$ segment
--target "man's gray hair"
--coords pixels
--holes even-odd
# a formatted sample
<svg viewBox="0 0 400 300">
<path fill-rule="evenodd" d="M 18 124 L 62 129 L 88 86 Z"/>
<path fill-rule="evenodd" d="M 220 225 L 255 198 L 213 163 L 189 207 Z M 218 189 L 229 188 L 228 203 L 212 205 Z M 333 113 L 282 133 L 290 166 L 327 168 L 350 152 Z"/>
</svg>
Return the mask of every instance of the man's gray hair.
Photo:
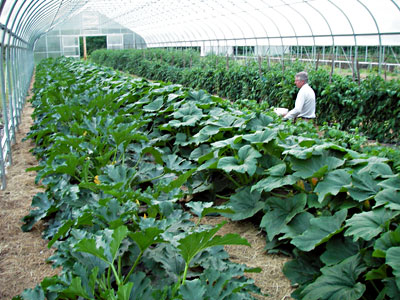
<svg viewBox="0 0 400 300">
<path fill-rule="evenodd" d="M 305 82 L 306 84 L 308 81 L 308 73 L 304 71 L 303 71 L 301 72 L 300 72 L 296 74 L 296 78 L 298 78 L 300 80 Z"/>
</svg>

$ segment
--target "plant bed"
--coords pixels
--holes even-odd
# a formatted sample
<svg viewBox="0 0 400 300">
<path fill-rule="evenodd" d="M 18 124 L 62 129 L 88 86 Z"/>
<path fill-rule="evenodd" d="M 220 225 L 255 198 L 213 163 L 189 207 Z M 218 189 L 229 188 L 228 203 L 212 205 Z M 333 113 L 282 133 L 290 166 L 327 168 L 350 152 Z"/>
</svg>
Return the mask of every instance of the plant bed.
<svg viewBox="0 0 400 300">
<path fill-rule="evenodd" d="M 153 297 L 187 299 L 192 289 L 207 299 L 230 290 L 230 297 L 251 298 L 259 289 L 244 277 L 245 271 L 260 271 L 231 263 L 220 247 L 227 244 L 249 245 L 246 240 L 236 235 L 215 236 L 223 226 L 223 222 L 210 227 L 189 221 L 193 214 L 200 218 L 217 213 L 234 221 L 256 219 L 266 238 L 266 250 L 271 253 L 284 253 L 294 258 L 282 268 L 297 290 L 291 295 L 298 299 L 328 299 L 333 295 L 348 299 L 392 297 L 398 293 L 398 268 L 395 258 L 399 247 L 395 239 L 400 212 L 398 205 L 399 177 L 388 159 L 358 152 L 346 147 L 347 142 L 321 138 L 314 126 L 306 122 L 284 122 L 272 112 L 251 111 L 200 91 L 191 90 L 180 86 L 129 78 L 109 69 L 65 60 L 47 61 L 46 74 L 36 87 L 36 95 L 32 102 L 35 107 L 35 123 L 29 136 L 37 144 L 33 151 L 40 161 L 37 178 L 46 185 L 46 191 L 34 197 L 33 204 L 36 208 L 24 218 L 26 231 L 42 218 L 49 224 L 43 234 L 58 250 L 51 260 L 63 269 L 61 277 L 44 280 L 36 290 L 24 293 L 56 293 L 51 295 L 79 295 L 85 298 L 123 296 L 133 298 L 142 296 L 130 282 L 141 279 L 141 292 Z M 176 203 L 188 196 L 194 196 L 185 206 L 192 214 L 187 214 Z M 223 290 L 207 284 L 223 279 Z M 217 199 L 229 200 L 223 205 L 214 206 Z M 60 72 L 51 77 L 47 71 L 54 68 Z M 178 257 L 170 270 L 171 261 L 170 256 Z M 138 211 L 142 205 L 147 207 L 147 211 Z"/>
</svg>

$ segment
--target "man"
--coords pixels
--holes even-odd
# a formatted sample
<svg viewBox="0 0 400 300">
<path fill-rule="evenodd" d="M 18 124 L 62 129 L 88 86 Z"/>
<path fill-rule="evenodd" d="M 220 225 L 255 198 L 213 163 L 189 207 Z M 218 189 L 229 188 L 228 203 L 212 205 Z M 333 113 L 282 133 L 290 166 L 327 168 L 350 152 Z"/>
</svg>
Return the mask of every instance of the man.
<svg viewBox="0 0 400 300">
<path fill-rule="evenodd" d="M 295 82 L 296 86 L 300 89 L 297 95 L 295 103 L 295 107 L 282 117 L 284 120 L 293 119 L 299 118 L 307 120 L 315 119 L 315 109 L 316 105 L 315 100 L 315 93 L 313 89 L 308 85 L 308 76 L 307 72 L 298 72 L 295 77 Z"/>
</svg>

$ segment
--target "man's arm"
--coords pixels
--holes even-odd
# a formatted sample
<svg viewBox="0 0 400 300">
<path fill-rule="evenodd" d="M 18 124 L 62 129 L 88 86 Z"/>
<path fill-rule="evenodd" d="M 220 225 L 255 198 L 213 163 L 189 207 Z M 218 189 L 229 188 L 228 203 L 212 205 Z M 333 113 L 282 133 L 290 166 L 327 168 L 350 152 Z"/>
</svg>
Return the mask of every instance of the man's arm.
<svg viewBox="0 0 400 300">
<path fill-rule="evenodd" d="M 295 107 L 286 114 L 283 119 L 285 120 L 289 119 L 293 119 L 297 117 L 301 112 L 304 104 L 304 97 L 301 92 L 300 90 L 297 96 L 295 103 Z"/>
</svg>

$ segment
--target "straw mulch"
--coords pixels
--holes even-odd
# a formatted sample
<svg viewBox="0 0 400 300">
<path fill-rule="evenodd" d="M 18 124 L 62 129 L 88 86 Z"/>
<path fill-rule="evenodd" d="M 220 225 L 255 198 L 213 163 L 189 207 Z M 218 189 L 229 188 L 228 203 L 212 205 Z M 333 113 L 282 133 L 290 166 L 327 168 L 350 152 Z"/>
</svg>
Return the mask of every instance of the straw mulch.
<svg viewBox="0 0 400 300">
<path fill-rule="evenodd" d="M 257 299 L 276 300 L 288 300 L 293 299 L 289 296 L 295 289 L 291 288 L 289 280 L 283 275 L 282 270 L 284 263 L 290 259 L 282 255 L 268 254 L 265 253 L 265 238 L 264 233 L 256 228 L 253 223 L 245 221 L 229 221 L 229 219 L 222 217 L 206 218 L 200 223 L 216 225 L 224 220 L 228 222 L 218 231 L 217 235 L 224 235 L 228 233 L 235 233 L 248 240 L 252 247 L 237 245 L 228 245 L 224 247 L 229 254 L 231 261 L 242 264 L 246 264 L 250 268 L 256 268 L 258 267 L 262 269 L 261 273 L 247 273 L 246 276 L 254 279 L 257 286 L 260 287 L 263 293 L 268 295 L 267 297 L 257 296 Z"/>
<path fill-rule="evenodd" d="M 30 104 L 26 104 L 23 113 L 19 130 L 16 136 L 16 142 L 12 147 L 12 156 L 13 164 L 7 168 L 7 185 L 5 190 L 0 192 L 0 299 L 9 299 L 19 294 L 26 288 L 33 288 L 47 276 L 54 276 L 57 272 L 45 261 L 54 251 L 47 248 L 47 242 L 41 238 L 42 223 L 35 225 L 31 232 L 23 233 L 20 227 L 23 223 L 20 219 L 29 213 L 32 199 L 35 194 L 42 190 L 34 182 L 35 176 L 35 172 L 25 172 L 26 168 L 32 167 L 37 165 L 37 161 L 29 151 L 34 145 L 29 141 L 21 142 L 29 130 L 32 123 L 31 115 L 33 110 Z"/>
<path fill-rule="evenodd" d="M 28 102 L 24 109 L 21 122 L 17 136 L 17 142 L 13 146 L 13 164 L 7 170 L 7 185 L 6 190 L 0 192 L 0 299 L 9 299 L 19 294 L 26 288 L 33 288 L 45 278 L 57 274 L 58 270 L 53 269 L 45 260 L 55 251 L 47 248 L 47 242 L 41 238 L 42 223 L 35 225 L 31 232 L 23 233 L 20 228 L 22 224 L 21 218 L 29 213 L 32 197 L 42 189 L 34 183 L 35 173 L 25 171 L 28 167 L 37 166 L 37 161 L 29 151 L 34 145 L 29 141 L 22 141 L 32 125 L 31 115 L 33 110 Z M 231 232 L 239 234 L 250 242 L 253 247 L 239 246 L 226 246 L 232 261 L 245 264 L 250 267 L 262 267 L 262 272 L 249 274 L 268 297 L 257 297 L 261 299 L 286 300 L 291 299 L 289 295 L 292 291 L 289 282 L 282 273 L 282 267 L 288 258 L 277 255 L 266 255 L 264 250 L 265 244 L 265 237 L 252 223 L 248 222 L 228 222 L 217 234 L 225 234 Z M 215 224 L 221 222 L 223 218 L 205 218 L 202 223 Z"/>
</svg>

